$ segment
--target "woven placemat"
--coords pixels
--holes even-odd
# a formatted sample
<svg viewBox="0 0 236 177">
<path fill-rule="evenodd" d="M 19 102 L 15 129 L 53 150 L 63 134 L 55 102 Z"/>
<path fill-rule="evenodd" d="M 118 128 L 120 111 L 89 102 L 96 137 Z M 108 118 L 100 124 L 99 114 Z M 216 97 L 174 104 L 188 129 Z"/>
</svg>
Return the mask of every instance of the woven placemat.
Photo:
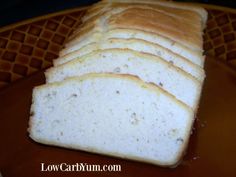
<svg viewBox="0 0 236 177">
<path fill-rule="evenodd" d="M 52 64 L 52 60 L 58 57 L 58 54 L 67 38 L 81 22 L 81 18 L 86 11 L 86 7 L 84 8 L 78 8 L 33 19 L 9 26 L 0 29 L 0 89 L 10 84 L 15 81 L 30 75 L 40 70 L 50 67 Z M 206 54 L 212 56 L 229 68 L 236 71 L 236 10 L 214 6 L 205 6 L 205 7 L 209 13 L 209 17 L 204 37 L 204 49 L 206 50 Z"/>
<path fill-rule="evenodd" d="M 81 8 L 77 9 L 74 9 L 70 11 L 54 14 L 30 20 L 23 22 L 25 24 L 17 24 L 10 26 L 5 29 L 0 29 L 0 88 L 1 88 L 17 80 L 25 77 L 29 75 L 42 69 L 49 68 L 52 64 L 52 60 L 58 57 L 58 54 L 67 38 L 72 32 L 81 22 L 81 18 L 85 12 L 87 8 Z"/>
</svg>

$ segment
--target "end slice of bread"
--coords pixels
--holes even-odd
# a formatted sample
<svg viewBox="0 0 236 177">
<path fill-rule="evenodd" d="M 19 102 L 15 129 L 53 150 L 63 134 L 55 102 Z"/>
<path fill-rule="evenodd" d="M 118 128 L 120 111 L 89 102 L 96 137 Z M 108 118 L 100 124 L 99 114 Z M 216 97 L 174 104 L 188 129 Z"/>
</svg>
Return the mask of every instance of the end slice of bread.
<svg viewBox="0 0 236 177">
<path fill-rule="evenodd" d="M 194 118 L 194 113 L 190 108 L 160 88 L 152 84 L 148 84 L 137 78 L 129 75 L 103 74 L 90 74 L 79 77 L 71 78 L 62 82 L 47 84 L 34 88 L 33 95 L 33 103 L 31 107 L 31 115 L 28 130 L 32 139 L 41 143 L 103 154 L 151 163 L 163 166 L 172 166 L 179 162 L 186 148 Z"/>
</svg>

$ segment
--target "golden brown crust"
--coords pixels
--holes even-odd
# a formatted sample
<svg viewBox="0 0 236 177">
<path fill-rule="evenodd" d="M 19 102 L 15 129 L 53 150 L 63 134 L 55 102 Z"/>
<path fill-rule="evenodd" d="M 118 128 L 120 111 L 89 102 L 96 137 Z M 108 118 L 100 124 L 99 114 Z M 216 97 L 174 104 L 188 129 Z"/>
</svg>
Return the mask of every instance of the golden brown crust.
<svg viewBox="0 0 236 177">
<path fill-rule="evenodd" d="M 112 15 L 108 18 L 108 22 L 104 24 L 108 29 L 110 28 L 114 29 L 115 28 L 126 28 L 143 30 L 147 32 L 150 32 L 167 37 L 184 45 L 194 50 L 202 50 L 203 43 L 202 38 L 201 27 L 197 28 L 189 23 L 185 23 L 179 19 L 176 19 L 176 17 L 167 15 L 159 12 L 153 9 L 140 8 L 139 6 L 137 7 L 130 7 L 124 10 L 120 13 Z M 74 38 L 80 31 L 84 31 L 89 28 L 91 29 L 92 26 L 96 26 L 100 18 L 111 15 L 108 12 L 101 12 L 101 14 L 96 15 L 87 21 L 81 26 L 79 30 L 74 33 L 70 38 L 70 40 Z M 117 7 L 122 7 L 122 5 L 118 4 Z M 193 21 L 200 21 L 200 19 L 196 20 L 193 19 Z M 186 13 L 185 11 L 182 15 Z M 190 14 L 186 16 L 191 16 Z M 117 6 L 113 5 L 115 7 Z"/>
<path fill-rule="evenodd" d="M 93 6 L 89 9 L 88 10 L 86 14 L 86 15 L 82 18 L 86 20 L 83 20 L 84 24 L 80 27 L 84 26 L 83 27 L 92 23 L 107 12 L 112 11 L 112 9 L 118 8 L 122 8 L 124 9 L 136 7 L 143 9 L 148 9 L 160 12 L 166 15 L 168 15 L 174 18 L 176 18 L 176 20 L 180 20 L 182 24 L 187 24 L 189 32 L 193 31 L 195 32 L 202 31 L 200 30 L 204 28 L 201 24 L 201 18 L 199 14 L 193 11 L 189 10 L 163 6 L 156 4 L 152 4 L 132 2 L 133 3 L 125 2 L 113 2 L 112 4 L 104 3 L 98 3 Z M 76 29 L 75 33 L 78 33 Z M 85 19 L 88 18 L 90 19 Z M 71 36 L 70 39 L 72 38 Z"/>
<path fill-rule="evenodd" d="M 196 13 L 188 10 L 183 10 L 165 7 L 163 6 L 145 4 L 121 3 L 113 3 L 112 5 L 108 6 L 103 6 L 92 11 L 92 14 L 91 12 L 87 12 L 83 19 L 85 18 L 84 23 L 83 24 L 80 29 L 85 27 L 90 24 L 93 23 L 104 15 L 105 16 L 109 16 L 109 12 L 113 10 L 118 8 L 123 10 L 131 8 L 138 8 L 141 10 L 151 10 L 157 13 L 161 13 L 162 14 L 170 17 L 178 21 L 181 21 L 181 23 L 184 29 L 186 29 L 185 26 L 186 26 L 190 34 L 191 32 L 195 33 L 199 33 L 200 32 L 202 28 L 201 24 L 201 20 L 200 16 Z M 137 12 L 139 14 L 143 12 Z M 89 15 L 89 19 L 85 19 L 88 17 Z M 78 33 L 79 30 L 74 33 Z"/>
<path fill-rule="evenodd" d="M 146 9 L 150 9 L 158 11 L 167 14 L 165 15 L 169 15 L 174 16 L 178 18 L 183 18 L 181 19 L 189 23 L 191 25 L 197 25 L 195 24 L 201 25 L 200 20 L 201 22 L 201 18 L 199 14 L 195 12 L 188 10 L 179 9 L 168 7 L 158 5 L 154 4 L 154 5 L 149 4 L 133 3 L 114 3 L 108 6 L 98 6 L 97 8 L 87 12 L 85 16 L 92 16 L 100 12 L 105 11 L 109 11 L 110 9 L 117 8 L 131 8 L 136 7 Z"/>
<path fill-rule="evenodd" d="M 146 6 L 148 5 L 144 6 L 136 5 L 137 6 L 132 5 L 128 6 L 129 7 L 123 5 L 123 6 L 119 4 L 120 5 L 114 6 L 111 7 L 115 8 L 113 7 L 121 8 L 121 6 L 124 10 L 127 9 L 137 8 L 140 9 L 140 12 L 137 12 L 137 14 L 141 14 L 142 12 L 142 10 L 149 10 L 153 11 L 157 13 L 160 13 L 176 20 L 180 21 L 184 29 L 185 25 L 187 27 L 189 32 L 199 33 L 202 29 L 200 21 L 200 17 L 196 14 L 192 13 L 194 12 L 179 11 L 176 13 L 171 11 L 167 11 L 167 12 L 154 7 Z M 84 21 L 83 26 L 90 25 L 88 24 L 93 23 L 98 19 L 107 13 L 113 9 L 106 9 L 108 10 L 103 10 L 96 14 L 95 14 L 88 19 Z M 197 15 L 197 17 L 195 19 L 193 15 Z M 187 18 L 190 17 L 192 18 Z"/>
<path fill-rule="evenodd" d="M 195 50 L 202 50 L 202 38 L 201 33 L 197 34 L 190 31 L 189 31 L 187 27 L 185 26 L 180 25 L 179 22 L 174 19 L 161 14 L 162 13 L 157 13 L 150 10 L 130 9 L 128 9 L 119 14 L 113 15 L 109 20 L 109 24 L 110 28 L 128 28 L 141 30 L 158 34 L 158 35 L 162 35 L 180 43 L 183 45 L 188 46 Z M 139 13 L 143 15 L 138 15 L 137 12 L 141 12 Z"/>
<path fill-rule="evenodd" d="M 177 2 L 156 1 L 157 0 L 104 0 L 98 3 L 97 2 L 97 6 L 113 3 L 119 2 L 120 3 L 139 3 L 144 4 L 157 5 L 157 4 L 161 6 L 169 7 L 179 9 L 185 10 L 189 10 L 197 13 L 201 16 L 202 22 L 202 24 L 205 24 L 207 20 L 207 11 L 203 8 L 194 4 L 194 5 L 189 3 Z M 97 7 L 95 6 L 94 6 L 95 8 Z"/>
</svg>

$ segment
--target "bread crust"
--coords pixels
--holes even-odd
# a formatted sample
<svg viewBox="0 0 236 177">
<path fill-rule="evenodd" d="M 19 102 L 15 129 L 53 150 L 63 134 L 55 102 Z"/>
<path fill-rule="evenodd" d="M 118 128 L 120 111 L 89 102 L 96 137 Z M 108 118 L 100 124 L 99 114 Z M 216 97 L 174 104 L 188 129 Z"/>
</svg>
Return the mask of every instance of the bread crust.
<svg viewBox="0 0 236 177">
<path fill-rule="evenodd" d="M 94 7 L 101 4 L 103 5 L 109 3 L 114 3 L 116 2 L 121 3 L 119 2 L 126 3 L 132 3 L 149 4 L 156 5 L 156 4 L 167 7 L 176 8 L 176 9 L 189 10 L 198 13 L 201 17 L 203 25 L 204 24 L 206 24 L 208 15 L 206 10 L 203 8 L 199 6 L 190 4 L 191 3 L 177 2 L 168 2 L 164 1 L 148 0 L 102 0 L 101 2 L 96 4 Z"/>
<path fill-rule="evenodd" d="M 106 12 L 102 12 L 102 15 L 96 16 L 84 23 L 80 28 L 80 30 L 74 32 L 74 33 L 69 40 L 73 38 L 82 31 L 86 31 L 93 26 L 97 26 L 95 27 L 100 29 L 97 30 L 105 31 L 102 28 L 112 29 L 117 28 L 125 28 L 142 30 L 144 31 L 153 33 L 167 37 L 180 43 L 193 50 L 202 50 L 202 39 L 201 26 L 197 27 L 197 28 L 189 23 L 184 23 L 183 19 L 180 26 L 179 24 L 179 18 L 178 20 L 173 16 L 169 16 L 168 14 L 164 14 L 157 11 L 153 8 L 148 9 L 143 7 L 138 6 L 136 7 L 125 8 L 119 13 L 113 14 L 112 9 Z M 106 18 L 106 23 L 99 27 L 100 22 L 103 18 Z"/>
</svg>

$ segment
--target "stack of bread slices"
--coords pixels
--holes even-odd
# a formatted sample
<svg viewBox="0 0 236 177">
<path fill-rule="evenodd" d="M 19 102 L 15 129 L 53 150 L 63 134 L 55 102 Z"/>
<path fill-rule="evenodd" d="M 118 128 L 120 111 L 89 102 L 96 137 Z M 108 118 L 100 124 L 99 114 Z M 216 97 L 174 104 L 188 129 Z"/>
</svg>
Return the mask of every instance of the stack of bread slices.
<svg viewBox="0 0 236 177">
<path fill-rule="evenodd" d="M 33 100 L 29 125 L 30 137 L 36 141 L 41 143 L 76 149 L 151 163 L 163 166 L 174 166 L 181 160 L 187 145 L 198 106 L 205 74 L 203 68 L 204 64 L 203 47 L 203 31 L 207 18 L 207 13 L 203 8 L 181 3 L 150 0 L 104 0 L 90 7 L 82 20 L 82 24 L 69 38 L 59 56 L 54 62 L 54 66 L 46 71 L 46 84 L 36 87 L 33 91 Z"/>
</svg>

